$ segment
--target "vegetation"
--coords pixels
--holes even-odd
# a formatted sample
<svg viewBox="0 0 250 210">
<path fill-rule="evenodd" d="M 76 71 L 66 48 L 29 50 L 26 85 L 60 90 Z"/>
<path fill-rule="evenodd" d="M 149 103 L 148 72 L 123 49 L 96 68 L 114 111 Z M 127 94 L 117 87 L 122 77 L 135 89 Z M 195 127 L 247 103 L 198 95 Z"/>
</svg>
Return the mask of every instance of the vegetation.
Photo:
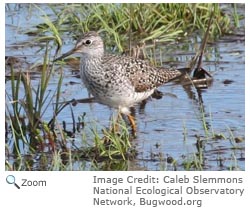
<svg viewBox="0 0 250 210">
<path fill-rule="evenodd" d="M 140 46 L 144 44 L 148 47 L 150 43 L 170 42 L 187 36 L 198 30 L 202 37 L 206 30 L 210 18 L 210 14 L 214 13 L 213 23 L 210 30 L 210 39 L 214 39 L 226 33 L 231 33 L 234 27 L 239 25 L 239 17 L 236 4 L 234 4 L 234 10 L 232 15 L 234 21 L 231 21 L 230 16 L 221 11 L 220 4 L 196 4 L 192 3 L 186 4 L 177 4 L 173 3 L 161 4 L 130 4 L 125 3 L 121 4 L 84 4 L 48 5 L 56 18 L 51 20 L 43 10 L 37 5 L 31 5 L 29 6 L 39 9 L 43 15 L 43 23 L 36 26 L 36 29 L 25 32 L 29 34 L 44 34 L 45 36 L 39 37 L 37 41 L 52 40 L 58 45 L 58 50 L 62 45 L 62 34 L 66 34 L 76 39 L 84 32 L 92 30 L 97 31 L 103 34 L 107 46 L 114 48 L 121 52 L 127 51 L 132 52 L 133 47 Z"/>
</svg>

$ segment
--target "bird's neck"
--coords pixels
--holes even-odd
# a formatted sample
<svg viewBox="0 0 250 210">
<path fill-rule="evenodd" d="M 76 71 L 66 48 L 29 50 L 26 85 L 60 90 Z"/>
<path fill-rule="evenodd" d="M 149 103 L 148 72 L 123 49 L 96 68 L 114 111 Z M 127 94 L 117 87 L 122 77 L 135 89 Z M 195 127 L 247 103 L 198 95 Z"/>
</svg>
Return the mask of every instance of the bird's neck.
<svg viewBox="0 0 250 210">
<path fill-rule="evenodd" d="M 83 54 L 81 57 L 81 63 L 91 63 L 89 62 L 93 63 L 91 62 L 97 63 L 101 62 L 103 55 L 103 54 L 98 55 L 97 53 L 97 55 Z"/>
<path fill-rule="evenodd" d="M 88 60 L 102 58 L 104 54 L 104 50 L 102 49 L 99 49 L 95 50 L 90 50 L 89 52 L 85 53 L 82 54 L 81 58 L 84 60 Z"/>
<path fill-rule="evenodd" d="M 101 65 L 102 67 L 102 56 L 98 56 L 92 55 L 86 54 L 88 55 L 82 55 L 82 56 L 80 60 L 81 70 L 84 72 L 89 72 L 96 71 L 97 68 L 98 70 Z"/>
</svg>

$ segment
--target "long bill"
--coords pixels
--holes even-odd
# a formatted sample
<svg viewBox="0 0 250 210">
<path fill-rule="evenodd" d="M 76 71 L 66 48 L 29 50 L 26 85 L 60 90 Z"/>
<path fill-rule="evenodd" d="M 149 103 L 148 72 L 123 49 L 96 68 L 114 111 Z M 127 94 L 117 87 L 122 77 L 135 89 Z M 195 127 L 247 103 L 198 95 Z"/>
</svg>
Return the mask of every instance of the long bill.
<svg viewBox="0 0 250 210">
<path fill-rule="evenodd" d="M 54 60 L 53 62 L 55 62 L 59 60 L 61 60 L 66 57 L 72 54 L 74 54 L 76 49 L 74 47 L 73 49 L 65 53 L 59 57 Z"/>
</svg>

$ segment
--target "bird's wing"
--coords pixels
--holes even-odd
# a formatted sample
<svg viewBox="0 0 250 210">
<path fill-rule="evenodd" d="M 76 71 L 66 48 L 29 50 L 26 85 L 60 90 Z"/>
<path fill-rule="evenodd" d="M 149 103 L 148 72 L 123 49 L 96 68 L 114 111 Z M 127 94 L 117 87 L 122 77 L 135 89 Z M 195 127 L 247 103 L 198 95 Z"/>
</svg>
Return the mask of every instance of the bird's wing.
<svg viewBox="0 0 250 210">
<path fill-rule="evenodd" d="M 118 73 L 120 73 L 125 75 L 134 87 L 136 92 L 142 92 L 146 91 L 151 90 L 161 85 L 179 77 L 183 75 L 184 71 L 181 71 L 175 68 L 175 69 L 158 68 L 153 66 L 147 61 L 130 57 L 120 56 L 115 56 L 111 55 L 106 57 L 104 62 L 109 63 L 109 67 L 115 68 L 114 69 L 114 73 L 120 74 Z M 119 72 L 117 72 L 118 70 L 119 68 Z"/>
</svg>

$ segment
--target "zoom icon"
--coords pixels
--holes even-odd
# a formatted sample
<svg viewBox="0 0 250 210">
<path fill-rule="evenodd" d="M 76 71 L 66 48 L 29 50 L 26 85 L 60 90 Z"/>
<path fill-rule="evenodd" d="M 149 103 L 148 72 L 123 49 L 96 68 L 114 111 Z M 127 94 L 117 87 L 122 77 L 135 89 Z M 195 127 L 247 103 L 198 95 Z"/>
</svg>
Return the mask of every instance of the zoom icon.
<svg viewBox="0 0 250 210">
<path fill-rule="evenodd" d="M 9 184 L 14 184 L 15 187 L 19 189 L 20 189 L 20 187 L 17 183 L 16 185 L 15 178 L 13 175 L 8 175 L 6 178 L 6 182 Z"/>
</svg>

